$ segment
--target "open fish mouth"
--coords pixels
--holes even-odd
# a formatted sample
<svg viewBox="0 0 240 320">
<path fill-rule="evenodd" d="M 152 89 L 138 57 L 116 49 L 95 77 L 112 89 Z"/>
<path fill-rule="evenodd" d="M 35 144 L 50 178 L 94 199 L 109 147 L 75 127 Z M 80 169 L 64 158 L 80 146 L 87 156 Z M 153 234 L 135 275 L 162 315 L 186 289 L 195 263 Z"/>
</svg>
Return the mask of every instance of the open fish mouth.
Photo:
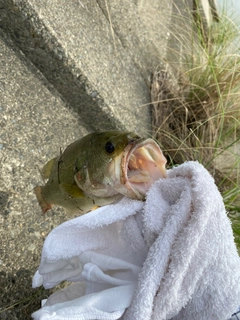
<svg viewBox="0 0 240 320">
<path fill-rule="evenodd" d="M 149 138 L 150 139 L 137 139 L 131 143 L 125 148 L 121 163 L 121 182 L 127 189 L 128 196 L 138 199 L 144 199 L 147 191 L 153 183 L 157 180 L 161 178 L 166 178 L 166 170 L 165 166 L 167 161 L 162 152 L 158 144 L 154 140 Z"/>
</svg>

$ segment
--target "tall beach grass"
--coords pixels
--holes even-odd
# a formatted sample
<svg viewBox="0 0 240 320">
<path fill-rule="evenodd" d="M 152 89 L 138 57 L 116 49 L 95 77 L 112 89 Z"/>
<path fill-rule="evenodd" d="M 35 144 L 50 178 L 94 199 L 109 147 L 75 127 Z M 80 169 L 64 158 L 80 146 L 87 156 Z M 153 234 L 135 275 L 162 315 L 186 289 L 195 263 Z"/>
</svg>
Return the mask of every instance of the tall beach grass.
<svg viewBox="0 0 240 320">
<path fill-rule="evenodd" d="M 192 25 L 188 29 L 185 15 L 180 15 L 175 17 L 177 28 L 171 32 L 172 39 L 178 43 L 178 50 L 171 49 L 174 56 L 180 55 L 175 64 L 174 58 L 166 62 L 165 68 L 158 68 L 153 74 L 151 86 L 151 96 L 153 109 L 153 124 L 154 136 L 160 141 L 171 166 L 190 160 L 197 160 L 205 166 L 213 175 L 222 195 L 231 219 L 237 245 L 240 249 L 240 220 L 238 216 L 240 212 L 240 32 L 239 28 L 230 18 L 222 13 L 209 27 L 205 24 L 198 5 L 194 13 L 187 12 L 188 18 L 192 20 Z"/>
</svg>

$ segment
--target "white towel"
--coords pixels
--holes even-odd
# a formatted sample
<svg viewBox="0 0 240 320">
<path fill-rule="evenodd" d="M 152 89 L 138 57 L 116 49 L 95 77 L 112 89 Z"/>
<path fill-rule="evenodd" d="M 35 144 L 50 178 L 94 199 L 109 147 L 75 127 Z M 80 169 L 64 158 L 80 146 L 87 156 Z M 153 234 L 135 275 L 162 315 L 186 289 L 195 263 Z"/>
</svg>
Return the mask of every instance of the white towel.
<svg viewBox="0 0 240 320">
<path fill-rule="evenodd" d="M 210 175 L 198 162 L 187 162 L 168 171 L 167 178 L 158 180 L 149 190 L 145 203 L 125 198 L 118 203 L 101 208 L 75 219 L 66 222 L 54 229 L 47 238 L 44 244 L 40 266 L 33 279 L 33 288 L 42 284 L 47 288 L 53 287 L 64 279 L 73 282 L 70 286 L 50 296 L 44 306 L 32 315 L 35 320 L 56 319 L 93 319 L 156 320 L 179 319 L 192 320 L 227 319 L 237 310 L 240 303 L 240 260 L 235 246 L 230 222 L 227 216 L 221 196 Z"/>
</svg>

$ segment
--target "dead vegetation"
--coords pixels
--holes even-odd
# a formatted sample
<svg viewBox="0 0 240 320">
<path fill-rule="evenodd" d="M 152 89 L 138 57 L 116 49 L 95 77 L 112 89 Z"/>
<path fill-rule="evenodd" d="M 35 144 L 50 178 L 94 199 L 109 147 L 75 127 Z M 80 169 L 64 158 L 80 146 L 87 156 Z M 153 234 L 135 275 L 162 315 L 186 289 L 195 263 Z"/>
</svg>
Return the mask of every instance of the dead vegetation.
<svg viewBox="0 0 240 320">
<path fill-rule="evenodd" d="M 239 177 L 240 165 L 240 57 L 239 28 L 228 18 L 222 15 L 220 20 L 214 23 L 206 30 L 205 26 L 193 19 L 192 35 L 190 35 L 183 30 L 179 26 L 184 26 L 184 22 L 178 23 L 179 30 L 175 30 L 174 35 L 182 48 L 180 63 L 176 64 L 170 64 L 166 60 L 166 67 L 155 70 L 152 77 L 151 90 L 152 112 L 154 136 L 159 140 L 167 156 L 169 165 L 175 165 L 190 160 L 197 160 L 205 166 L 213 175 L 222 193 L 227 209 L 233 212 L 240 211 L 239 195 L 240 191 Z M 181 15 L 178 19 L 183 19 Z"/>
</svg>

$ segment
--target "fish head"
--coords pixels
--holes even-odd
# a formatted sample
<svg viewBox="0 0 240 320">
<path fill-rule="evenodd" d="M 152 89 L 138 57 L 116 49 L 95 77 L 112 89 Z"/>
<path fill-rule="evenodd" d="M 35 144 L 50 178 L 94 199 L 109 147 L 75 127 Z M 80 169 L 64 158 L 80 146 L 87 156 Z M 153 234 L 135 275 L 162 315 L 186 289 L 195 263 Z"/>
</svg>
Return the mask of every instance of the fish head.
<svg viewBox="0 0 240 320">
<path fill-rule="evenodd" d="M 147 191 L 154 181 L 166 177 L 166 160 L 162 153 L 159 145 L 154 139 L 148 138 L 142 138 L 132 132 L 111 131 L 107 132 L 96 132 L 89 135 L 85 149 L 80 151 L 75 163 L 75 174 L 74 179 L 80 189 L 89 197 L 108 197 L 120 194 L 135 199 L 144 199 Z"/>
</svg>

